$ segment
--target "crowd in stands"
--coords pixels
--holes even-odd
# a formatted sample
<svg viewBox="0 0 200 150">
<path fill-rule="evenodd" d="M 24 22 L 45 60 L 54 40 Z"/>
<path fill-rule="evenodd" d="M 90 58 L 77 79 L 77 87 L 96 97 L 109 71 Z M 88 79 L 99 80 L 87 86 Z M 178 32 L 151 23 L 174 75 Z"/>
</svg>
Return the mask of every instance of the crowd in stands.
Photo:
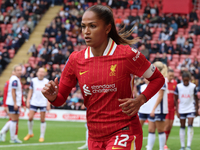
<svg viewBox="0 0 200 150">
<path fill-rule="evenodd" d="M 28 41 L 29 37 L 29 36 L 34 29 L 38 22 L 41 18 L 42 14 L 44 14 L 49 7 L 50 4 L 45 0 L 31 0 L 33 1 L 28 0 L 22 1 L 23 2 L 12 0 L 14 1 L 6 0 L 2 0 L 0 6 L 0 74 L 11 60 L 17 52 L 18 50 L 24 42 Z"/>
<path fill-rule="evenodd" d="M 85 44 L 83 36 L 81 33 L 81 19 L 84 12 L 87 8 L 95 4 L 109 5 L 113 10 L 116 26 L 119 30 L 125 27 L 125 31 L 133 30 L 133 34 L 128 39 L 132 39 L 136 37 L 140 37 L 140 42 L 132 46 L 137 48 L 148 59 L 152 62 L 161 61 L 173 69 L 174 69 L 177 81 L 180 82 L 181 71 L 187 70 L 191 72 L 192 76 L 192 80 L 197 86 L 198 91 L 200 88 L 200 65 L 199 61 L 200 55 L 199 51 L 200 41 L 198 37 L 200 33 L 199 14 L 194 8 L 191 13 L 182 15 L 176 14 L 162 14 L 162 0 L 152 1 L 150 5 L 148 1 L 140 0 L 128 0 L 130 1 L 122 0 L 93 1 L 77 0 L 78 1 L 68 0 L 68 2 L 64 3 L 63 7 L 50 24 L 48 24 L 44 32 L 41 44 L 37 46 L 33 45 L 28 52 L 33 54 L 31 58 L 30 58 L 28 63 L 23 66 L 23 73 L 22 80 L 25 90 L 28 89 L 31 80 L 35 75 L 37 68 L 44 67 L 47 73 L 46 76 L 49 80 L 53 80 L 57 77 L 59 78 L 67 60 L 73 51 L 79 51 L 87 47 Z M 72 91 L 65 104 L 58 109 L 66 109 L 85 110 L 83 103 L 83 98 L 81 94 L 78 84 Z M 21 13 L 20 20 L 25 20 L 33 17 L 25 17 Z M 34 4 L 26 3 L 37 7 L 35 8 L 40 8 L 40 4 L 32 3 Z M 26 39 L 22 30 L 17 34 L 22 36 Z M 139 77 L 136 81 L 136 85 L 141 83 Z M 28 14 L 23 6 L 24 14 Z M 30 34 L 30 26 L 29 29 L 26 33 Z M 33 9 L 30 13 L 34 13 Z M 9 35 L 6 39 L 10 39 Z M 26 28 L 29 25 L 25 25 Z"/>
</svg>

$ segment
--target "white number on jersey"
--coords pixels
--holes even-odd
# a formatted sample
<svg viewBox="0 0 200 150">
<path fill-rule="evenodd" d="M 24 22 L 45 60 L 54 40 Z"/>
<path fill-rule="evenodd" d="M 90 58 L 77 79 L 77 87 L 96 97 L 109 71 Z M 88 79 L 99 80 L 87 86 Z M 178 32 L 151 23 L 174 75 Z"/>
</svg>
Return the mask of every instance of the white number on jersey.
<svg viewBox="0 0 200 150">
<path fill-rule="evenodd" d="M 125 142 L 129 139 L 129 135 L 125 134 L 122 134 L 120 137 L 124 138 L 123 137 L 125 138 L 123 139 L 118 142 L 119 138 L 119 136 L 116 136 L 116 138 L 114 144 L 115 145 L 117 145 L 125 147 L 127 146 L 127 142 Z"/>
</svg>

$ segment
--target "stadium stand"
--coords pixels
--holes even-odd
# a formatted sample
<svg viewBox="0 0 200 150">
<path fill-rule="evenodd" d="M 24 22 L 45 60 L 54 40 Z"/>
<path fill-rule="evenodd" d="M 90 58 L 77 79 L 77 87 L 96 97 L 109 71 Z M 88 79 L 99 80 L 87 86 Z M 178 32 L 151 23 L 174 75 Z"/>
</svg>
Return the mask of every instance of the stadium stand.
<svg viewBox="0 0 200 150">
<path fill-rule="evenodd" d="M 33 44 L 31 48 L 27 51 L 32 54 L 27 63 L 26 62 L 23 66 L 24 73 L 22 77 L 24 90 L 27 91 L 31 78 L 35 76 L 36 69 L 39 67 L 44 67 L 47 72 L 47 78 L 54 81 L 55 77 L 60 78 L 61 72 L 65 65 L 65 62 L 73 51 L 79 51 L 84 49 L 88 46 L 85 45 L 84 39 L 81 33 L 81 25 L 80 27 L 81 18 L 85 10 L 89 7 L 96 4 L 108 5 L 112 8 L 117 28 L 120 29 L 125 26 L 125 32 L 133 28 L 134 32 L 130 38 L 140 37 L 141 41 L 137 44 L 133 46 L 143 53 L 151 62 L 158 60 L 166 64 L 174 70 L 177 81 L 180 82 L 182 71 L 186 70 L 190 71 L 193 77 L 193 81 L 197 86 L 198 92 L 200 88 L 200 55 L 199 51 L 200 45 L 200 25 L 199 21 L 200 14 L 200 10 L 198 10 L 199 2 L 194 1 L 194 8 L 190 13 L 184 14 L 173 14 L 171 13 L 167 14 L 162 12 L 163 4 L 163 0 L 130 0 L 126 1 L 120 0 L 116 2 L 111 0 L 107 4 L 104 0 L 91 1 L 87 2 L 83 1 L 78 1 L 74 2 L 73 0 L 64 0 L 62 8 L 55 18 L 51 22 L 50 24 L 46 24 L 46 28 L 43 34 L 41 44 L 37 45 Z M 83 102 L 78 85 L 73 89 L 71 94 L 65 104 L 59 109 L 84 109 L 82 105 Z M 11 58 L 14 57 L 15 50 L 8 46 L 9 40 L 9 35 L 6 39 L 7 42 L 1 42 L 0 47 L 1 51 L 5 51 L 5 46 L 7 51 Z M 6 24 L 1 24 L 1 28 L 9 28 L 14 25 L 8 23 Z M 3 13 L 5 17 L 12 7 L 7 7 Z M 17 21 L 23 21 L 23 19 L 28 17 L 22 17 Z M 139 84 L 139 80 L 136 79 L 136 84 Z M 19 8 L 24 11 L 24 6 Z M 22 30 L 26 33 L 26 27 Z M 29 13 L 29 15 L 33 15 L 34 12 Z M 200 92 L 197 93 L 200 99 Z M 39 8 L 42 2 L 42 0 L 38 6 Z M 25 3 L 23 1 L 21 6 Z M 1 13 L 0 15 L 0 22 L 1 20 Z M 7 31 L 11 32 L 12 30 Z"/>
</svg>

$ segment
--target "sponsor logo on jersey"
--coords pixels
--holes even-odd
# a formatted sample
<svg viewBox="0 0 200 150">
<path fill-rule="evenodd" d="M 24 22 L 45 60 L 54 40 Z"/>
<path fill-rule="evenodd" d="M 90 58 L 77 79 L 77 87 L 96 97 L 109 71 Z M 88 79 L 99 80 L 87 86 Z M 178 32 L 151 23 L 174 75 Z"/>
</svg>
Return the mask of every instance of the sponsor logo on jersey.
<svg viewBox="0 0 200 150">
<path fill-rule="evenodd" d="M 183 94 L 182 93 L 181 98 L 190 98 L 192 97 L 188 94 Z"/>
<path fill-rule="evenodd" d="M 43 88 L 36 88 L 37 91 L 42 91 Z"/>
<path fill-rule="evenodd" d="M 139 58 L 140 54 L 141 53 L 137 51 L 137 52 L 136 56 L 132 58 L 135 62 L 138 58 Z"/>
<path fill-rule="evenodd" d="M 139 52 L 137 50 L 132 48 L 131 50 L 135 53 Z"/>
<path fill-rule="evenodd" d="M 80 75 L 82 75 L 88 72 L 89 71 L 85 71 L 83 72 L 79 72 Z"/>
<path fill-rule="evenodd" d="M 115 75 L 116 69 L 117 64 L 113 65 L 112 64 L 110 68 L 111 72 L 109 74 L 109 76 L 115 76 L 116 74 Z"/>
<path fill-rule="evenodd" d="M 91 91 L 90 91 L 88 86 L 85 84 L 84 83 L 83 89 L 85 96 L 90 95 L 92 95 Z"/>
</svg>

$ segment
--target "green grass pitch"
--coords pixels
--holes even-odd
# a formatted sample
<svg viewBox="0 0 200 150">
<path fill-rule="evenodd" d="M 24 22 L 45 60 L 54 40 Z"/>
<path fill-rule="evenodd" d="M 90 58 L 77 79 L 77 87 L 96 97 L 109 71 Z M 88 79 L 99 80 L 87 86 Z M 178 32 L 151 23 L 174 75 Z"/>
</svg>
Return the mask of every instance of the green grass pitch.
<svg viewBox="0 0 200 150">
<path fill-rule="evenodd" d="M 6 142 L 0 142 L 0 150 L 77 150 L 77 147 L 81 146 L 84 144 L 85 138 L 85 123 L 75 122 L 64 122 L 46 121 L 47 123 L 47 127 L 45 136 L 45 140 L 42 144 L 38 142 L 40 133 L 40 121 L 34 121 L 33 131 L 34 133 L 34 137 L 27 141 L 23 141 L 23 144 L 11 144 L 9 143 L 10 135 L 11 134 L 7 133 L 6 140 Z M 177 150 L 180 148 L 179 131 L 179 127 L 173 127 L 168 142 L 168 147 L 172 150 Z M 199 150 L 200 148 L 200 127 L 195 127 L 194 130 L 194 135 L 192 144 L 191 149 L 194 150 Z M 27 126 L 27 121 L 25 120 L 20 120 L 19 125 L 19 131 L 18 136 L 20 140 L 24 140 L 23 139 L 26 135 L 28 131 Z M 145 150 L 145 147 L 147 143 L 148 127 L 147 125 L 144 125 L 143 129 L 144 135 L 143 146 L 142 150 Z M 154 147 L 154 150 L 158 150 L 159 148 L 158 137 L 157 135 L 156 140 Z M 7 119 L 0 119 L 0 128 L 4 127 L 3 126 L 7 121 Z M 187 136 L 187 131 L 186 134 Z"/>
</svg>

